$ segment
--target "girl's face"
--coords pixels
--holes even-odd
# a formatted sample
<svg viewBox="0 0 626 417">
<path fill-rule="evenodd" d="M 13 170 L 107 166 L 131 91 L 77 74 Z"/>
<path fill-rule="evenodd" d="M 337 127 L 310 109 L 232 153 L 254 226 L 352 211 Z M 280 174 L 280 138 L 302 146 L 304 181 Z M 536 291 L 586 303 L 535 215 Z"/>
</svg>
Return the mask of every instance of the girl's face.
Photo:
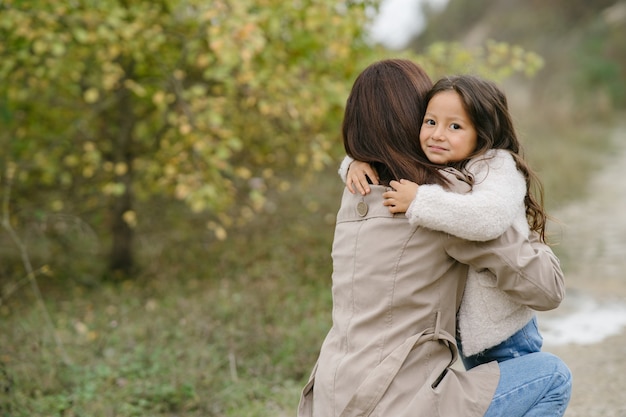
<svg viewBox="0 0 626 417">
<path fill-rule="evenodd" d="M 420 144 L 430 162 L 443 165 L 460 161 L 469 157 L 475 150 L 477 143 L 477 133 L 471 120 L 464 108 L 460 96 L 454 91 L 450 90 L 435 94 L 428 103 L 420 134 Z"/>
</svg>

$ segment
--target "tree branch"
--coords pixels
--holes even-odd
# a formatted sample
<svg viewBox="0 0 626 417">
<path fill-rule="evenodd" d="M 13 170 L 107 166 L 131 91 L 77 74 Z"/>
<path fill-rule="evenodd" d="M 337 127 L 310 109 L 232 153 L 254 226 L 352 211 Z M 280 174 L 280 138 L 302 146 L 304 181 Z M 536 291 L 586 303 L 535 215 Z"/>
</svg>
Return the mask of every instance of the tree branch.
<svg viewBox="0 0 626 417">
<path fill-rule="evenodd" d="M 63 344 L 57 333 L 51 317 L 46 307 L 36 279 L 36 275 L 29 257 L 26 247 L 11 225 L 10 220 L 10 204 L 9 204 L 12 185 L 16 169 L 15 163 L 8 162 L 5 174 L 6 178 L 3 196 L 2 197 L 2 226 L 18 249 L 19 250 L 23 265 L 27 273 L 27 277 L 36 298 L 37 303 L 43 314 L 47 325 L 51 332 L 63 361 L 66 365 L 70 365 L 71 361 L 66 352 Z"/>
</svg>

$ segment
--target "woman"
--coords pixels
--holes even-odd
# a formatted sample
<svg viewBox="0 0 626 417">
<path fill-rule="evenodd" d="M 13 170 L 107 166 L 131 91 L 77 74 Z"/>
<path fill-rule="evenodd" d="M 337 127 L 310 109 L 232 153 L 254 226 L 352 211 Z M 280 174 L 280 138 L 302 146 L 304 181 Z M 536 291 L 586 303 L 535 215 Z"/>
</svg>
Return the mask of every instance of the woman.
<svg viewBox="0 0 626 417">
<path fill-rule="evenodd" d="M 426 111 L 420 132 L 421 149 L 431 163 L 441 168 L 454 167 L 473 179 L 472 192 L 463 194 L 453 193 L 437 185 L 419 185 L 410 181 L 390 182 L 392 190 L 384 194 L 385 202 L 391 213 L 405 213 L 411 224 L 445 232 L 468 240 L 485 241 L 496 238 L 511 226 L 528 236 L 530 227 L 542 238 L 545 234 L 547 214 L 543 205 L 543 188 L 539 179 L 525 159 L 508 107 L 506 95 L 494 82 L 471 75 L 447 76 L 437 81 L 426 97 Z M 477 271 L 470 268 L 463 298 L 457 317 L 459 352 L 466 369 L 495 360 L 500 362 L 528 353 L 541 351 L 543 339 L 538 330 L 535 312 L 528 307 L 511 301 L 505 293 L 492 285 L 494 279 L 489 271 Z M 359 187 L 369 187 L 365 172 L 372 176 L 372 181 L 376 183 L 375 176 L 369 164 L 356 161 L 350 164 L 350 181 L 345 172 L 340 172 L 348 183 L 357 182 Z"/>
<path fill-rule="evenodd" d="M 529 240 L 511 228 L 498 238 L 487 242 L 469 242 L 444 233 L 410 225 L 404 214 L 392 215 L 383 204 L 383 194 L 388 187 L 372 185 L 372 192 L 364 197 L 345 190 L 338 215 L 333 248 L 333 325 L 322 346 L 318 360 L 300 401 L 299 416 L 333 417 L 368 416 L 386 417 L 433 416 L 561 416 L 566 408 L 571 390 L 571 374 L 561 360 L 547 353 L 535 353 L 501 363 L 491 362 L 465 372 L 449 368 L 457 357 L 455 337 L 456 320 L 469 265 L 477 269 L 486 268 L 495 274 L 497 286 L 518 302 L 540 311 L 557 307 L 564 294 L 563 276 L 557 259 L 548 247 L 535 239 Z M 424 96 L 431 86 L 430 78 L 417 66 L 408 60 L 386 60 L 372 64 L 359 75 L 348 98 L 343 126 L 344 145 L 348 154 L 355 159 L 368 162 L 376 169 L 382 185 L 403 177 L 419 184 L 436 183 L 461 191 L 465 185 L 459 172 L 450 177 L 429 166 L 419 148 L 419 131 L 424 111 Z"/>
</svg>

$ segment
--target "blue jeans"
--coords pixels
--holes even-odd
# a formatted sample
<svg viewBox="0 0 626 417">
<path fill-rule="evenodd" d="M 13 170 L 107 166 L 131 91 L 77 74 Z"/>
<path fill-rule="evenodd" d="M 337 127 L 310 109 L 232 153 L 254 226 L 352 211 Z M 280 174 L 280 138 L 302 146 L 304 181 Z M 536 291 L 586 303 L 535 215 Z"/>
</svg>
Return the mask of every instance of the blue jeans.
<svg viewBox="0 0 626 417">
<path fill-rule="evenodd" d="M 507 360 L 499 363 L 500 371 L 500 379 L 491 403 L 484 417 L 562 417 L 571 398 L 572 382 L 571 372 L 561 359 L 547 352 L 535 352 Z"/>
<path fill-rule="evenodd" d="M 465 357 L 463 353 L 462 345 L 462 341 L 457 339 L 457 343 L 459 348 L 459 354 L 466 369 L 470 369 L 476 366 L 493 361 L 501 362 L 528 354 L 541 351 L 543 339 L 538 330 L 536 317 L 533 317 L 525 326 L 513 335 L 503 342 L 476 355 Z"/>
</svg>

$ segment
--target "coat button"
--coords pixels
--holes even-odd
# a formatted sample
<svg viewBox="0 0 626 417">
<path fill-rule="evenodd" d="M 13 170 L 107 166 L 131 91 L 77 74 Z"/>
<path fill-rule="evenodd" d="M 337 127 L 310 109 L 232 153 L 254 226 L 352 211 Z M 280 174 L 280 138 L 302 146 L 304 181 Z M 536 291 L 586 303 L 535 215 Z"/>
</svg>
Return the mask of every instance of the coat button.
<svg viewBox="0 0 626 417">
<path fill-rule="evenodd" d="M 368 206 L 364 201 L 360 201 L 357 205 L 356 210 L 359 216 L 363 217 L 367 214 L 368 210 Z"/>
</svg>

